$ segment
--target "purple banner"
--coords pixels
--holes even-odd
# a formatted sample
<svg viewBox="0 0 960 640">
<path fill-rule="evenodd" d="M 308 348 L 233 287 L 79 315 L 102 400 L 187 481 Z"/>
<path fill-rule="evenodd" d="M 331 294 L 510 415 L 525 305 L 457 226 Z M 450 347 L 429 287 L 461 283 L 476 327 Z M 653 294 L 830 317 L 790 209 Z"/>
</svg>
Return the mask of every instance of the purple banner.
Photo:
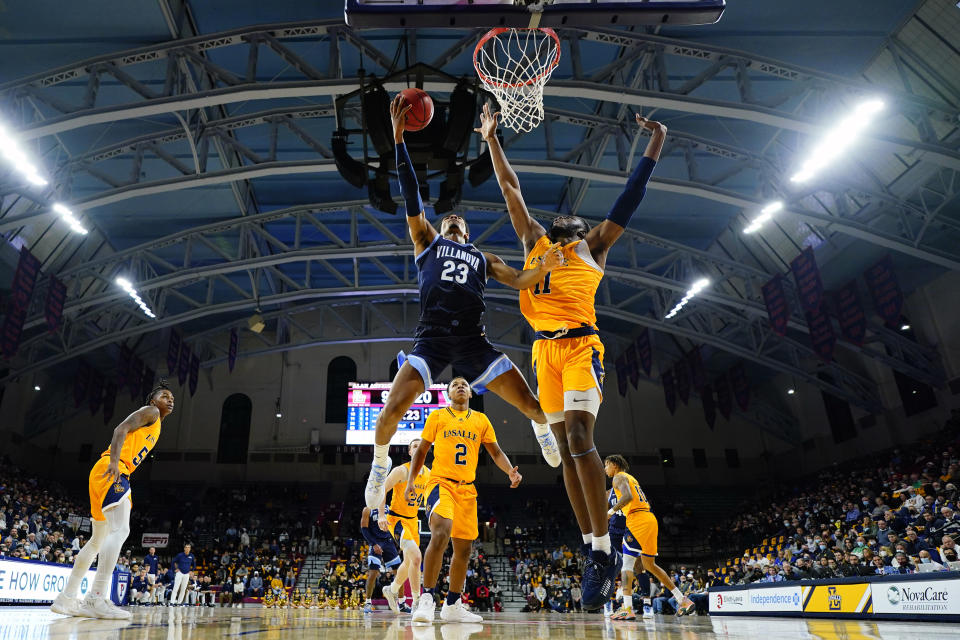
<svg viewBox="0 0 960 640">
<path fill-rule="evenodd" d="M 90 386 L 91 368 L 86 362 L 81 360 L 78 365 L 74 380 L 74 400 L 75 408 L 79 408 L 87 396 L 87 393 Z"/>
<path fill-rule="evenodd" d="M 196 393 L 198 382 L 200 360 L 197 354 L 193 353 L 190 358 L 189 387 L 191 395 L 192 396 Z"/>
<path fill-rule="evenodd" d="M 630 343 L 627 347 L 624 353 L 627 372 L 630 382 L 634 389 L 638 389 L 639 379 L 639 366 L 637 360 L 637 354 L 633 343 Z"/>
<path fill-rule="evenodd" d="M 5 357 L 9 358 L 16 354 L 19 348 L 23 325 L 27 315 L 29 305 L 40 269 L 41 264 L 24 245 L 21 249 L 17 269 L 11 287 L 10 299 L 8 299 L 6 313 L 0 339 L 0 352 Z"/>
<path fill-rule="evenodd" d="M 747 411 L 749 406 L 750 394 L 750 386 L 745 367 L 742 362 L 735 365 L 729 371 L 729 378 L 735 400 L 742 411 Z"/>
<path fill-rule="evenodd" d="M 168 349 L 166 359 L 167 367 L 169 376 L 173 376 L 178 370 L 178 365 L 180 354 L 181 342 L 180 335 L 175 330 L 171 330 L 168 341 Z"/>
<path fill-rule="evenodd" d="M 888 255 L 864 272 L 864 276 L 867 286 L 870 291 L 877 312 L 889 327 L 898 329 L 903 303 L 903 297 L 899 285 L 897 276 L 893 269 L 892 258 Z"/>
<path fill-rule="evenodd" d="M 771 326 L 774 332 L 782 336 L 786 334 L 787 326 L 789 318 L 789 305 L 783 289 L 782 275 L 776 275 L 762 287 L 762 293 L 767 310 Z"/>
<path fill-rule="evenodd" d="M 688 404 L 690 393 L 690 379 L 689 368 L 684 357 L 674 365 L 674 374 L 676 381 L 678 395 L 681 401 L 684 405 Z"/>
<path fill-rule="evenodd" d="M 143 363 L 141 359 L 137 357 L 134 357 L 131 362 L 129 373 L 128 386 L 130 394 L 131 400 L 136 400 L 140 393 L 143 367 Z"/>
<path fill-rule="evenodd" d="M 802 309 L 807 312 L 819 310 L 822 304 L 823 292 L 823 285 L 812 247 L 806 247 L 791 263 L 791 267 L 797 287 Z"/>
<path fill-rule="evenodd" d="M 687 361 L 689 366 L 692 388 L 698 391 L 707 384 L 700 346 L 695 346 L 687 355 Z"/>
<path fill-rule="evenodd" d="M 857 283 L 853 280 L 836 292 L 834 297 L 837 310 L 840 329 L 843 338 L 850 342 L 858 345 L 862 344 L 865 337 L 867 323 L 865 313 L 858 294 Z"/>
<path fill-rule="evenodd" d="M 725 420 L 729 420 L 732 413 L 732 403 L 733 401 L 729 381 L 726 374 L 723 374 L 715 380 L 713 385 L 716 390 L 717 405 L 721 415 L 723 416 Z"/>
<path fill-rule="evenodd" d="M 713 390 L 709 384 L 705 384 L 700 391 L 700 395 L 705 419 L 710 429 L 713 430 L 715 426 L 716 418 L 716 406 L 713 395 Z"/>
<path fill-rule="evenodd" d="M 661 377 L 664 393 L 666 406 L 671 415 L 675 414 L 676 406 L 676 391 L 673 371 L 668 369 L 669 370 L 664 371 Z"/>
<path fill-rule="evenodd" d="M 131 365 L 132 352 L 126 345 L 122 344 L 121 345 L 118 357 L 117 370 L 117 384 L 120 389 L 125 388 Z"/>
<path fill-rule="evenodd" d="M 114 415 L 117 394 L 118 388 L 116 383 L 112 380 L 108 380 L 105 388 L 103 404 L 103 416 L 105 425 L 110 423 Z"/>
<path fill-rule="evenodd" d="M 615 363 L 617 378 L 618 392 L 622 397 L 626 395 L 627 389 L 627 376 L 625 359 L 625 355 L 622 354 L 616 358 Z"/>
<path fill-rule="evenodd" d="M 56 331 L 61 325 L 66 295 L 66 286 L 59 280 L 51 276 L 45 303 L 45 317 L 49 332 Z"/>
<path fill-rule="evenodd" d="M 650 376 L 652 369 L 652 347 L 649 329 L 644 328 L 636 339 L 635 346 L 640 365 L 646 376 Z"/>
<path fill-rule="evenodd" d="M 141 383 L 141 401 L 145 401 L 153 387 L 155 376 L 155 371 L 149 367 L 145 367 L 143 377 Z"/>
<path fill-rule="evenodd" d="M 808 311 L 806 314 L 807 323 L 810 330 L 811 346 L 820 358 L 825 362 L 829 362 L 832 360 L 836 342 L 836 338 L 832 324 L 828 315 L 824 308 L 814 311 Z"/>
<path fill-rule="evenodd" d="M 188 346 L 185 342 L 181 342 L 180 353 L 177 372 L 178 376 L 178 381 L 181 386 L 184 385 L 187 380 L 190 362 L 190 350 Z"/>
<path fill-rule="evenodd" d="M 93 370 L 90 377 L 90 386 L 88 398 L 88 404 L 91 415 L 95 415 L 99 410 L 102 404 L 103 396 L 103 389 L 104 379 L 102 374 L 97 370 Z"/>
<path fill-rule="evenodd" d="M 228 368 L 231 373 L 234 369 L 236 362 L 238 350 L 238 329 L 232 328 L 230 333 L 230 337 L 228 355 Z"/>
</svg>

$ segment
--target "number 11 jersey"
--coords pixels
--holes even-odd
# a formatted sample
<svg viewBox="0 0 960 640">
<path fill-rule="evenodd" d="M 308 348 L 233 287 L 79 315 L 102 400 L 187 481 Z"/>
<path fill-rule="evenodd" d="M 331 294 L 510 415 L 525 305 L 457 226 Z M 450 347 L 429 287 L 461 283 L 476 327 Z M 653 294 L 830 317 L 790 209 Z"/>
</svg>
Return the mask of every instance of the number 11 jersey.
<svg viewBox="0 0 960 640">
<path fill-rule="evenodd" d="M 416 257 L 420 298 L 420 314 L 417 337 L 429 335 L 431 327 L 441 329 L 443 335 L 478 335 L 483 332 L 482 319 L 485 308 L 483 299 L 487 277 L 486 259 L 481 251 L 472 244 L 461 244 L 437 235 L 428 247 Z"/>
<path fill-rule="evenodd" d="M 466 483 L 475 481 L 480 445 L 496 442 L 496 435 L 490 422 L 485 414 L 471 410 L 459 412 L 447 407 L 432 412 L 428 417 L 422 435 L 423 439 L 433 443 L 434 455 L 431 477 Z"/>
</svg>

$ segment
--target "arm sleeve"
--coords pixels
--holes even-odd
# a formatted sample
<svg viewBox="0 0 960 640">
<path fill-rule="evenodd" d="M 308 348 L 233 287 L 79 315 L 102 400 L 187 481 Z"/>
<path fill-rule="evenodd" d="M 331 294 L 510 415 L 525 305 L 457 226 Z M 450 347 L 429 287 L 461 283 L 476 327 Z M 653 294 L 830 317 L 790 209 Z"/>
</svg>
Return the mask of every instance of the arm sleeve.
<svg viewBox="0 0 960 640">
<path fill-rule="evenodd" d="M 401 196 L 404 200 L 407 217 L 418 217 L 423 210 L 423 203 L 420 195 L 418 182 L 405 143 L 398 143 L 396 147 L 396 162 Z"/>
<path fill-rule="evenodd" d="M 653 159 L 643 156 L 629 178 L 623 191 L 616 201 L 608 214 L 607 219 L 623 228 L 627 227 L 632 216 L 645 195 L 646 186 L 656 164 Z"/>
</svg>

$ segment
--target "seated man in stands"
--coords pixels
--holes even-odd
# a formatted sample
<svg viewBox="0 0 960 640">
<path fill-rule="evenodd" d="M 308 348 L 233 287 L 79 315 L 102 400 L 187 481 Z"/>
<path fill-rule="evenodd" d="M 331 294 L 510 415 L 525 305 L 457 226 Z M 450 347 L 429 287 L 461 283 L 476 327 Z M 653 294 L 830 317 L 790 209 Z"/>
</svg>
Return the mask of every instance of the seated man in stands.
<svg viewBox="0 0 960 640">
<path fill-rule="evenodd" d="M 263 581 L 260 575 L 259 571 L 254 571 L 253 576 L 250 580 L 249 584 L 248 595 L 252 597 L 262 597 L 264 594 Z"/>
</svg>

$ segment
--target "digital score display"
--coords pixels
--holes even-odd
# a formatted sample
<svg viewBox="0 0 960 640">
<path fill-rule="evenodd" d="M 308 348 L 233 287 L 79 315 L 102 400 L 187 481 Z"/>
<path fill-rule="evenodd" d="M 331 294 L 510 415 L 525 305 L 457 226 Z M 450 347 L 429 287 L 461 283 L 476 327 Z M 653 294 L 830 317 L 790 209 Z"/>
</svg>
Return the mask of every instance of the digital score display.
<svg viewBox="0 0 960 640">
<path fill-rule="evenodd" d="M 391 385 L 389 382 L 366 383 L 351 382 L 348 386 L 348 410 L 345 445 L 375 445 L 375 428 L 378 417 L 387 401 Z M 390 441 L 390 445 L 406 445 L 421 435 L 427 418 L 433 410 L 445 408 L 449 403 L 445 385 L 432 385 L 417 398 L 398 424 L 397 432 Z"/>
</svg>

